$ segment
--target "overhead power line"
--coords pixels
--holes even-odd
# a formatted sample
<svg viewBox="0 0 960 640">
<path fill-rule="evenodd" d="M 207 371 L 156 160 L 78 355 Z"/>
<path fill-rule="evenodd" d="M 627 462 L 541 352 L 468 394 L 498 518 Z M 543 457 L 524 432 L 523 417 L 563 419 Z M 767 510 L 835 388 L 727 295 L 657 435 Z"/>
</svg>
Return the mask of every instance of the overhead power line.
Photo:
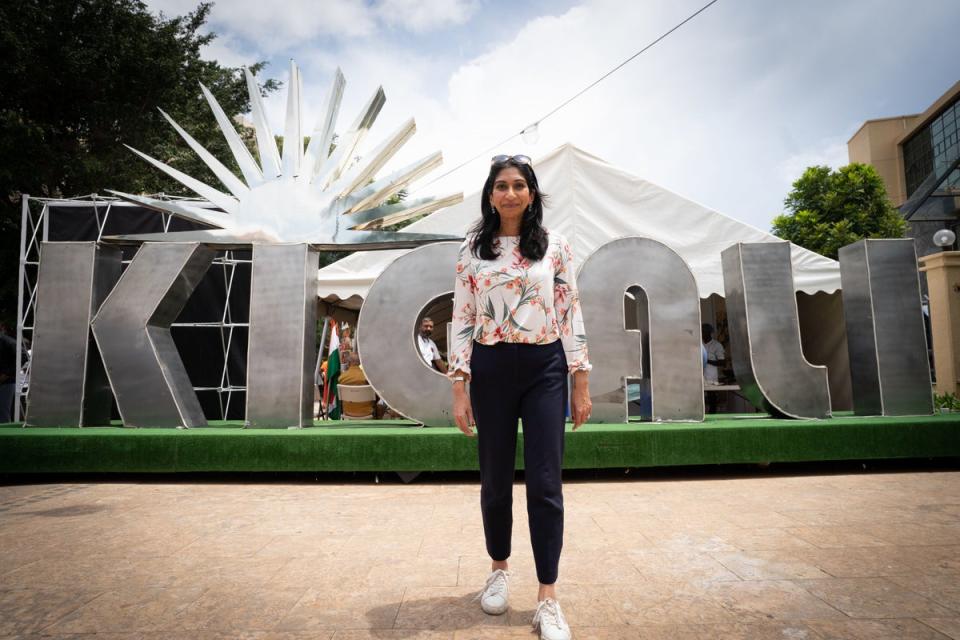
<svg viewBox="0 0 960 640">
<path fill-rule="evenodd" d="M 558 112 L 572 102 L 666 38 L 702 13 L 719 0 L 711 0 L 683 20 L 675 25 L 655 39 L 567 99 L 530 124 L 520 131 L 512 134 L 503 140 L 485 149 L 463 162 L 418 188 L 417 191 L 448 176 L 489 152 L 500 149 L 503 145 L 532 128 L 537 127 L 546 119 Z"/>
</svg>

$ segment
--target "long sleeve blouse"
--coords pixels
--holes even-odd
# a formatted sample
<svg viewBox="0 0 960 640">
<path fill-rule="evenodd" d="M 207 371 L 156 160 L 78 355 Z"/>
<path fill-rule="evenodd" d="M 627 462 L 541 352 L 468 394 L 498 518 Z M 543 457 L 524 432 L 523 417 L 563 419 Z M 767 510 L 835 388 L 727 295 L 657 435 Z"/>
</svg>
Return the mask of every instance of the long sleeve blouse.
<svg viewBox="0 0 960 640">
<path fill-rule="evenodd" d="M 573 266 L 573 252 L 567 240 L 559 233 L 549 232 L 548 248 L 542 260 L 533 262 L 523 257 L 520 251 L 518 236 L 499 236 L 493 245 L 499 256 L 492 261 L 475 257 L 471 250 L 472 238 L 468 237 L 461 245 L 457 262 L 454 295 L 452 345 L 450 349 L 449 370 L 451 376 L 458 370 L 470 375 L 470 363 L 474 340 L 487 346 L 501 342 L 515 343 L 546 344 L 562 340 L 569 371 L 590 370 L 586 339 Z"/>
</svg>

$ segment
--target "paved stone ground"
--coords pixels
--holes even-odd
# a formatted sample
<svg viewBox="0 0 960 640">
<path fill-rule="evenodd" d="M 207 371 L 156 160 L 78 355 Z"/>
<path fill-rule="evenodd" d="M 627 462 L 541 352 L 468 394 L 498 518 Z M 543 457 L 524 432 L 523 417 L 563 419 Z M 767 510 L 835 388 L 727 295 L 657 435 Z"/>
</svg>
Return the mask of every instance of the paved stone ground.
<svg viewBox="0 0 960 640">
<path fill-rule="evenodd" d="M 103 638 L 410 639 L 529 638 L 536 588 L 521 485 L 517 485 L 512 609 L 502 617 L 485 616 L 472 598 L 487 573 L 475 480 L 464 476 L 402 484 L 373 484 L 369 475 L 350 481 L 136 480 L 0 486 L 0 638 Z M 758 470 L 737 476 L 653 475 L 577 479 L 566 484 L 567 528 L 559 593 L 576 638 L 923 639 L 960 638 L 960 471 L 859 472 L 777 475 Z"/>
</svg>

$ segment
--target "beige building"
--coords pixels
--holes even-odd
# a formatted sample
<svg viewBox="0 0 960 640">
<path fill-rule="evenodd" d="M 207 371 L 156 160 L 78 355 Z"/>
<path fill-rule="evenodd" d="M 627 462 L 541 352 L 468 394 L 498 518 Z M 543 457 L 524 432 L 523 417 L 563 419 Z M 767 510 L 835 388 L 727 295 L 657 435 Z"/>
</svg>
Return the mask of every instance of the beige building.
<svg viewBox="0 0 960 640">
<path fill-rule="evenodd" d="M 910 223 L 909 235 L 917 240 L 919 254 L 924 255 L 939 249 L 932 245 L 932 233 L 938 229 L 948 227 L 956 229 L 960 208 L 960 169 L 954 165 L 960 155 L 960 80 L 922 113 L 867 120 L 848 141 L 848 160 L 873 165 L 885 181 L 887 192 L 893 204 L 901 208 Z M 927 193 L 934 182 L 945 175 L 932 193 Z"/>
<path fill-rule="evenodd" d="M 914 114 L 869 120 L 864 123 L 848 142 L 848 157 L 850 162 L 869 164 L 875 167 L 885 182 L 888 195 L 896 207 L 902 205 L 907 199 L 904 175 L 902 150 L 897 142 L 906 134 L 913 131 L 916 124 L 921 118 L 920 114 Z"/>
</svg>

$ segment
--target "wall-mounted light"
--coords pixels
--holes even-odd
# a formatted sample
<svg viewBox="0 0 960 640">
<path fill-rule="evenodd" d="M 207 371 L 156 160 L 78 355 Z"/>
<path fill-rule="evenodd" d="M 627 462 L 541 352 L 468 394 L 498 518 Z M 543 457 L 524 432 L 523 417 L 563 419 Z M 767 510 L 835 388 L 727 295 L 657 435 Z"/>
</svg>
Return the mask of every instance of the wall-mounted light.
<svg viewBox="0 0 960 640">
<path fill-rule="evenodd" d="M 956 239 L 956 235 L 951 229 L 942 229 L 934 233 L 933 238 L 933 243 L 944 251 L 952 248 Z"/>
</svg>

